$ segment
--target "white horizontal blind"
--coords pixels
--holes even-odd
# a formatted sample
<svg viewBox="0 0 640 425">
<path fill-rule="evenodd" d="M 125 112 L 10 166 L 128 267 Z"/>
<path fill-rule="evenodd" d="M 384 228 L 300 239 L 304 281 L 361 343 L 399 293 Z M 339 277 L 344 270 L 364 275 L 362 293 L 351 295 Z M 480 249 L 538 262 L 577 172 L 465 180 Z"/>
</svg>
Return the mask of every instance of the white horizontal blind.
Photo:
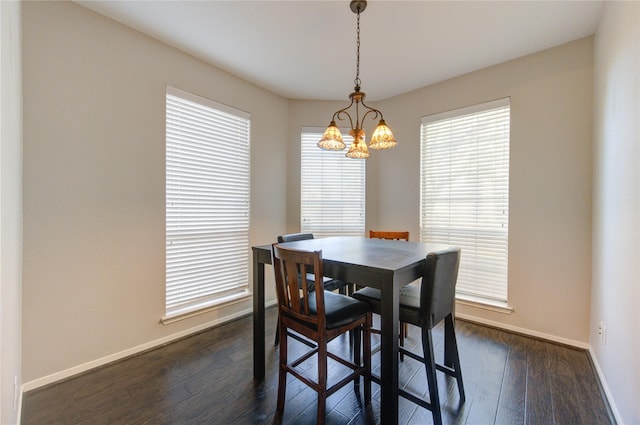
<svg viewBox="0 0 640 425">
<path fill-rule="evenodd" d="M 445 243 L 461 247 L 462 253 L 457 288 L 457 296 L 507 303 L 508 242 L 510 103 L 507 98 L 437 115 L 423 117 L 421 128 L 421 205 L 420 237 L 422 241 Z"/>
<path fill-rule="evenodd" d="M 325 151 L 316 146 L 322 135 L 324 129 L 303 128 L 301 136 L 301 231 L 312 233 L 317 237 L 340 236 L 364 236 L 365 228 L 365 160 L 346 158 L 344 151 Z M 351 136 L 346 136 L 343 131 L 344 142 L 349 146 L 352 141 Z"/>
<path fill-rule="evenodd" d="M 250 159 L 249 153 L 250 119 L 249 114 L 167 86 L 166 101 L 166 318 L 174 317 L 242 297 L 248 294 L 249 270 L 249 223 Z"/>
</svg>

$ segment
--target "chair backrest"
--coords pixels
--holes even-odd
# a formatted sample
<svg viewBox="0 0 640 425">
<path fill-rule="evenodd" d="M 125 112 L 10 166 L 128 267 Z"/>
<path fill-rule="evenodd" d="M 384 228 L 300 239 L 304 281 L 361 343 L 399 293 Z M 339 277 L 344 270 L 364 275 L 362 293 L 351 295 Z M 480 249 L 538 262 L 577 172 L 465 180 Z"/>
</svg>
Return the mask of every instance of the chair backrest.
<svg viewBox="0 0 640 425">
<path fill-rule="evenodd" d="M 295 233 L 291 234 L 279 235 L 277 238 L 278 243 L 293 242 L 297 241 L 304 240 L 314 239 L 314 235 L 311 233 Z M 312 280 L 314 276 L 308 276 L 310 281 L 308 283 L 309 291 L 314 291 L 314 285 Z"/>
<path fill-rule="evenodd" d="M 398 240 L 402 240 L 409 241 L 409 231 L 379 231 L 369 230 L 369 238 L 389 239 Z"/>
<path fill-rule="evenodd" d="M 454 312 L 455 294 L 455 289 L 457 280 L 461 250 L 456 247 L 428 254 L 426 258 L 424 273 L 421 288 L 421 298 L 420 303 L 425 327 L 433 327 L 447 316 Z"/>
<path fill-rule="evenodd" d="M 275 276 L 279 313 L 323 330 L 326 325 L 324 302 L 324 289 L 322 263 L 322 251 L 307 251 L 283 248 L 276 244 L 272 244 L 272 260 Z M 312 284 L 308 279 L 313 279 Z"/>
<path fill-rule="evenodd" d="M 290 234 L 282 235 L 278 236 L 277 239 L 278 243 L 291 242 L 297 241 L 301 240 L 314 239 L 314 235 L 311 233 L 293 233 L 295 234 Z"/>
</svg>

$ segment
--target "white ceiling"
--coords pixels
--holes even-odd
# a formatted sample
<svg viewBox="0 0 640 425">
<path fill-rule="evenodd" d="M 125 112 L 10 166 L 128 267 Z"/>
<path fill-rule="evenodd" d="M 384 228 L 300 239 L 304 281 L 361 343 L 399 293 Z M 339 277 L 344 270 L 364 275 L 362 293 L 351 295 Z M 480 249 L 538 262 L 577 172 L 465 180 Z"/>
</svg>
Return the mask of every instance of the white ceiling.
<svg viewBox="0 0 640 425">
<path fill-rule="evenodd" d="M 89 0 L 78 3 L 280 95 L 294 99 L 344 100 L 353 89 L 355 73 L 356 15 L 350 10 L 348 1 L 115 1 Z M 596 30 L 604 1 L 428 1 L 372 0 L 361 15 L 361 86 L 369 100 L 380 100 L 593 34 Z"/>
</svg>

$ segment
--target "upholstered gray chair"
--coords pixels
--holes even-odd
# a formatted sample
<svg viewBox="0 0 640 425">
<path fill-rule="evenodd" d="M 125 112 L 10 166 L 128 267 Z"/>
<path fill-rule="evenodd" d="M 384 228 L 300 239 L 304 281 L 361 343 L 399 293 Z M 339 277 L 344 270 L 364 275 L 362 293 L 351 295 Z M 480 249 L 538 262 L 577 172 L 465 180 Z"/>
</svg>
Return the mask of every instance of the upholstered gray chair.
<svg viewBox="0 0 640 425">
<path fill-rule="evenodd" d="M 460 248 L 453 248 L 429 254 L 426 258 L 423 277 L 420 287 L 409 285 L 402 288 L 400 294 L 400 308 L 399 315 L 400 321 L 412 324 L 421 328 L 422 334 L 423 357 L 407 350 L 403 347 L 399 347 L 399 352 L 425 364 L 429 391 L 429 402 L 405 390 L 399 390 L 400 395 L 432 412 L 434 424 L 442 424 L 441 410 L 437 385 L 436 369 L 456 378 L 461 403 L 465 402 L 465 396 L 459 357 L 455 335 L 454 318 L 455 289 L 459 267 L 460 253 Z M 443 320 L 445 321 L 445 334 L 446 352 L 450 358 L 445 360 L 447 365 L 436 364 L 433 351 L 432 329 Z M 374 313 L 380 313 L 380 290 L 367 287 L 353 293 L 353 298 L 371 303 Z"/>
</svg>

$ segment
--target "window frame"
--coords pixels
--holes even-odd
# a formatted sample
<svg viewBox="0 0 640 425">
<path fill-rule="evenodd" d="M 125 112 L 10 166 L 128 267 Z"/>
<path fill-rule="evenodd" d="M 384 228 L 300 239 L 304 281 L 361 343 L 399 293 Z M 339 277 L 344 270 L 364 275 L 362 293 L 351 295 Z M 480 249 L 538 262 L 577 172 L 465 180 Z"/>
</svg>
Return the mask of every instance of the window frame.
<svg viewBox="0 0 640 425">
<path fill-rule="evenodd" d="M 315 237 L 344 236 L 364 236 L 366 225 L 366 161 L 361 159 L 346 158 L 343 151 L 328 151 L 320 149 L 317 145 L 325 129 L 317 127 L 302 127 L 300 135 L 300 231 L 306 233 L 313 233 Z M 347 145 L 353 141 L 347 130 L 341 129 L 344 141 Z M 316 170 L 312 173 L 305 173 L 309 164 L 318 160 L 322 163 L 315 164 Z M 325 216 L 324 211 L 318 213 L 318 209 L 325 209 L 330 211 Z M 321 218 L 314 218 L 314 210 Z M 320 221 L 312 224 L 311 220 Z M 341 210 L 341 214 L 336 213 Z"/>
<path fill-rule="evenodd" d="M 249 274 L 250 260 L 250 138 L 251 119 L 250 114 L 197 95 L 167 85 L 165 99 L 165 262 L 165 314 L 161 321 L 165 324 L 250 298 Z"/>
<path fill-rule="evenodd" d="M 460 246 L 462 251 L 456 298 L 460 300 L 508 309 L 508 264 L 509 178 L 509 165 L 511 106 L 509 97 L 422 117 L 420 132 L 420 241 L 442 243 Z M 472 119 L 503 119 L 507 118 L 499 126 L 494 121 L 492 127 L 483 127 L 484 132 L 475 134 L 475 139 L 471 138 Z M 444 178 L 436 184 L 435 173 L 454 176 L 457 187 L 445 186 Z M 448 220 L 460 223 L 465 222 L 468 228 L 444 226 Z M 473 179 L 483 185 L 472 188 L 464 183 Z M 476 151 L 485 148 L 483 158 Z M 486 225 L 474 227 L 480 220 Z M 475 143 L 472 155 L 470 143 Z M 466 173 L 473 166 L 474 173 Z M 448 137 L 451 145 L 445 146 Z M 470 161 L 465 165 L 465 155 Z M 477 210 L 473 216 L 468 211 Z M 447 123 L 452 126 L 445 130 Z M 432 137 L 429 141 L 428 131 Z M 469 144 L 464 146 L 462 140 Z M 448 195 L 452 200 L 446 201 Z M 430 172 L 432 177 L 426 176 Z"/>
</svg>

